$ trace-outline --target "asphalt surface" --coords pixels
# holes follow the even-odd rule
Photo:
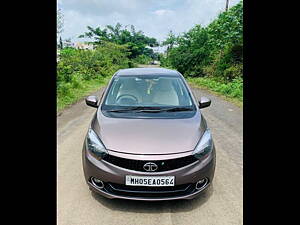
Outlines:
[[[217,161],[215,175],[212,185],[207,192],[195,199],[157,202],[150,202],[119,200],[111,200],[91,193],[84,180],[81,157],[82,144],[89,124],[96,109],[89,107],[82,101],[63,111],[57,119],[57,225],[94,225],[98,224],[121,225],[139,225],[160,224],[167,225],[172,224],[177,225],[181,224],[226,225],[243,225],[243,151],[242,147],[243,141],[243,110],[230,103],[203,90],[192,88],[197,98],[204,96],[211,98],[212,102],[210,107],[202,110],[213,135],[217,153]]]

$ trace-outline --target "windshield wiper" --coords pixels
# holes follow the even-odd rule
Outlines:
[[[109,112],[123,112],[134,111],[151,110],[158,110],[161,108],[157,107],[151,107],[137,106],[139,107],[134,107],[124,108],[116,109],[106,110]]]
[[[164,110],[170,112],[185,111],[192,111],[193,109],[194,108],[186,107],[175,107],[166,109]]]
[[[169,108],[165,108],[155,109],[149,110],[147,109],[143,110],[139,110],[139,112],[148,112],[152,113],[163,112],[172,112],[187,111],[192,111],[193,109],[189,107],[173,107]]]

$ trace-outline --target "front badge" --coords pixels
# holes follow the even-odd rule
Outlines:
[[[158,167],[155,163],[149,162],[147,163],[146,163],[143,167],[145,171],[149,172],[153,172],[157,170],[158,168]]]

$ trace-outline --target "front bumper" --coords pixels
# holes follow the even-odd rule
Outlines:
[[[213,180],[216,160],[215,157],[215,148],[205,160],[201,161],[197,161],[187,166],[173,170],[161,172],[142,172],[125,169],[109,163],[103,160],[97,160],[86,150],[84,144],[83,151],[83,158],[82,156],[84,173],[86,182],[90,188],[92,190],[107,198],[114,198],[134,200],[159,201],[164,200],[189,199],[195,198],[198,195],[210,185]],[[125,175],[148,176],[175,176],[175,185],[172,190],[162,191],[164,190],[146,192],[145,190],[141,191],[130,190],[128,186],[125,186]],[[101,189],[91,182],[91,176],[104,181],[104,188]],[[207,178],[208,182],[198,190],[194,189],[197,181]]]

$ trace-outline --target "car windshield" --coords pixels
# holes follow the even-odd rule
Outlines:
[[[183,110],[186,108],[191,108],[193,105],[190,95],[182,79],[178,76],[154,75],[138,76],[140,75],[131,76],[116,76],[111,83],[108,92],[104,101],[104,108],[112,110],[125,109],[129,110],[132,109],[141,109],[145,110],[150,109],[155,110],[164,109],[168,109],[172,110],[176,108]]]

